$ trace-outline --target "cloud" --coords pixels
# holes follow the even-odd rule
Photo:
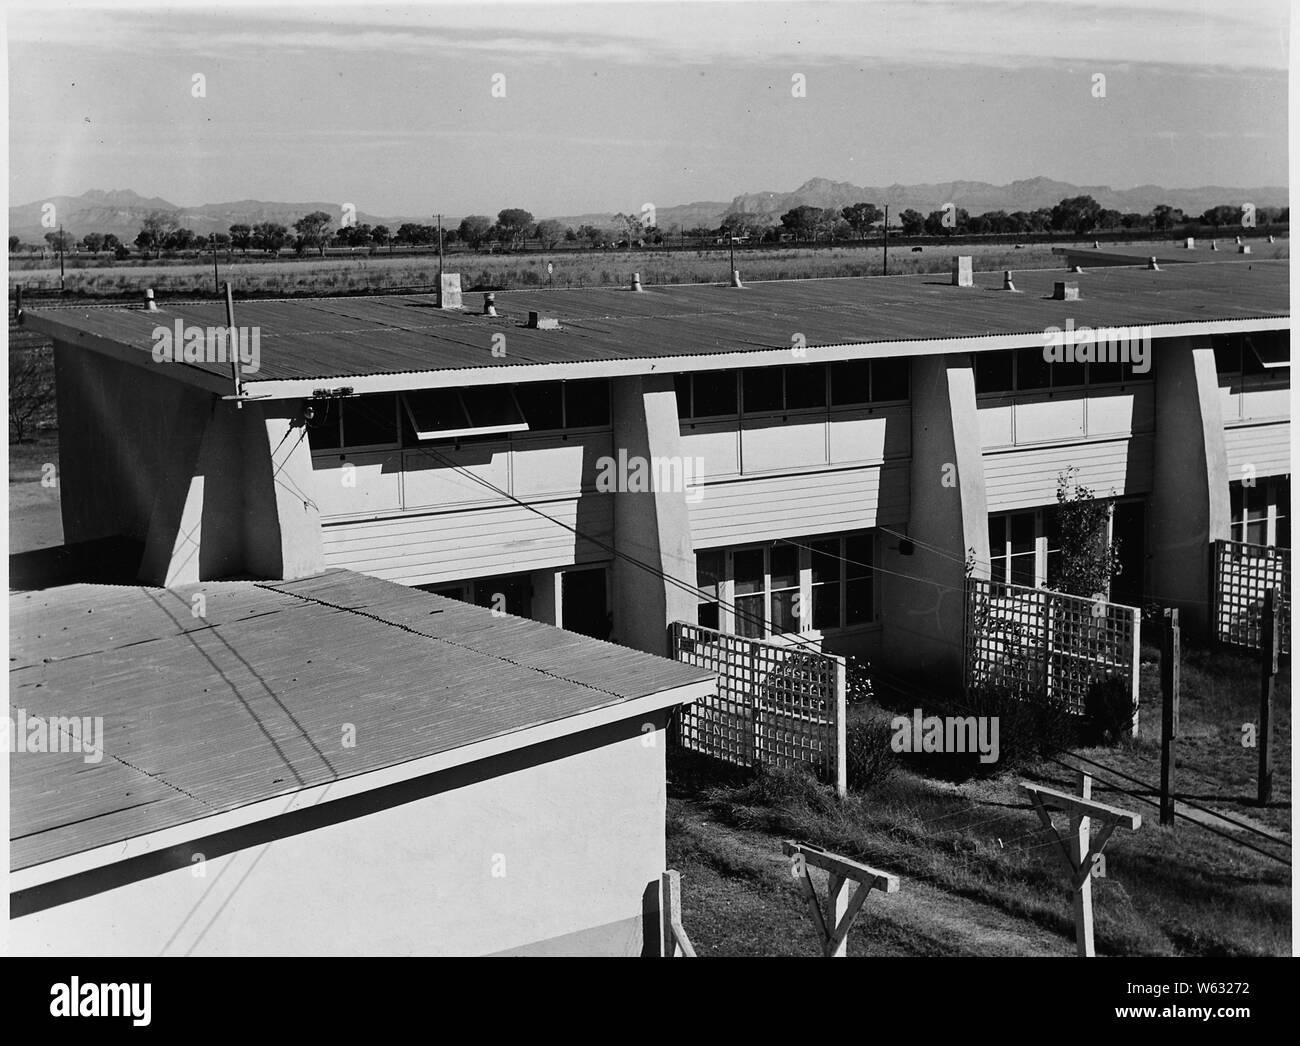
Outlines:
[[[16,43],[147,53],[163,48],[201,54],[336,53],[340,54],[480,55],[514,63],[595,60],[631,64],[668,64],[891,61],[992,66],[1050,64],[1061,61],[1122,62],[1202,68],[1287,69],[1288,7],[1285,0],[1255,0],[1245,5],[1229,0],[1093,0],[1087,4],[1048,0],[872,0],[868,2],[715,2],[607,3],[438,4],[415,7],[320,5],[267,8],[236,3],[217,12],[169,7],[165,13],[140,7],[76,11],[17,9],[10,14],[10,37]]]

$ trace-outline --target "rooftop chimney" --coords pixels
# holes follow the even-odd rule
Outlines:
[[[1053,299],[1069,301],[1078,300],[1079,296],[1078,284],[1073,282],[1057,281],[1054,285]]]
[[[730,287],[738,289],[744,289],[740,278],[740,274],[738,270],[733,270],[731,276],[731,280]]]
[[[155,301],[154,292],[152,288],[145,289],[145,307],[146,311],[154,312],[158,311]]]
[[[643,292],[639,273],[633,273],[631,290],[635,292]]]
[[[1016,289],[1012,280],[1012,272],[1008,270],[1003,272],[1003,290],[1011,291],[1015,291]]]
[[[498,316],[495,304],[495,296],[493,292],[484,293],[483,310],[483,315],[494,317]]]
[[[1072,266],[1071,271],[1072,274],[1083,274],[1084,272],[1081,266],[1076,264],[1077,265]]]
[[[462,297],[460,273],[446,273],[439,276],[438,307],[442,309],[462,309]]]
[[[1149,271],[1160,271],[1157,260],[1153,255],[1149,259],[1147,267]]]
[[[1195,249],[1195,237],[1187,237],[1185,240],[1185,249]]]
[[[529,311],[528,317],[527,327],[531,329],[548,330],[552,330],[559,329],[559,323],[555,318],[543,317],[536,311]]]
[[[1248,254],[1252,253],[1252,249],[1250,245],[1241,245],[1238,249],[1238,253],[1243,254]]]
[[[1095,240],[1094,239],[1093,248],[1096,249],[1100,249],[1100,245],[1099,241]]]
[[[1217,245],[1217,241],[1212,240],[1210,246],[1210,251],[1217,251],[1218,249]]]
[[[952,265],[952,285],[962,287],[973,286],[973,279],[972,258],[968,256],[958,256],[953,258]]]

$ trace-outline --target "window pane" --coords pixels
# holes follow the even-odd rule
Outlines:
[[[341,445],[339,416],[341,400],[321,400],[312,402],[313,419],[308,423],[308,440],[312,450],[338,449]]]
[[[698,604],[697,613],[697,622],[700,626],[716,630],[720,629],[720,608],[718,603],[714,602]]]
[[[1290,548],[1289,523],[1290,499],[1290,486],[1289,479],[1274,480],[1276,525],[1276,546],[1280,548]]]
[[[690,409],[690,374],[679,374],[674,376],[675,389],[679,418],[686,418],[691,416]]]
[[[793,545],[785,544],[775,544],[770,551],[770,562],[771,584],[773,589],[790,587],[798,585],[798,559],[799,549]]]
[[[815,584],[812,591],[813,606],[812,627],[816,629],[836,628],[841,626],[839,605],[840,597],[840,585],[836,583]]]
[[[565,396],[565,423],[567,428],[608,426],[610,422],[609,384],[606,378],[564,382]]]
[[[1033,513],[1015,513],[1010,516],[1010,534],[1011,550],[1014,555],[1034,551],[1035,537],[1034,517]]]
[[[829,539],[811,543],[812,553],[812,580],[814,584],[838,581],[840,576],[840,563],[839,559],[840,543],[838,539]]]
[[[398,439],[397,428],[397,394],[364,395],[358,398],[339,401],[343,411],[343,438],[346,446],[360,446],[396,443]]]
[[[871,535],[856,535],[845,538],[844,567],[845,577],[850,579],[870,576],[873,562],[873,543]]]
[[[990,550],[992,555],[1005,555],[1006,532],[1006,516],[990,516],[988,520],[988,529]]]
[[[461,393],[462,402],[469,415],[471,423],[476,427],[503,429],[525,425],[523,417],[508,386],[486,386],[463,389]],[[348,419],[345,413],[345,438]]]
[[[872,593],[872,581],[868,578],[846,582],[846,625],[860,624],[871,621],[873,616]]]
[[[1083,385],[1085,377],[1085,364],[1076,362],[1072,363],[1051,363],[1051,379],[1054,387],[1071,387]]]
[[[1094,362],[1089,364],[1088,379],[1089,384],[1101,384],[1118,383],[1123,380],[1123,364],[1118,361],[1113,362]]]
[[[908,360],[904,359],[880,359],[872,361],[871,366],[872,379],[871,398],[873,402],[907,400],[909,393],[909,381],[910,365]]]
[[[1031,587],[1036,585],[1036,570],[1035,557],[1033,553],[1012,555],[1010,563],[1011,577],[1011,583]]]
[[[772,625],[771,630],[773,634],[786,634],[797,633],[800,629],[800,623],[798,615],[794,611],[794,602],[798,595],[798,588],[772,592]]]
[[[697,587],[716,597],[723,574],[725,561],[725,554],[720,550],[706,550],[697,553]]]
[[[1216,365],[1216,371],[1220,374],[1236,374],[1241,372],[1242,347],[1239,338],[1226,335],[1217,335],[1212,337],[1212,343]]]
[[[765,634],[763,606],[765,597],[760,594],[737,597],[735,601],[736,633],[741,636],[749,638],[764,638]]]
[[[764,557],[762,548],[739,550],[733,553],[733,566],[735,590],[737,594],[760,592],[764,591]]]
[[[736,371],[699,372],[692,376],[694,400],[694,417],[705,417],[735,415],[737,412]]]
[[[1259,485],[1252,487],[1244,487],[1245,500],[1246,542],[1256,544],[1267,544],[1267,520],[1268,512],[1266,492],[1265,488]]]
[[[773,367],[745,369],[742,373],[743,396],[742,401],[743,411],[747,414],[758,412],[782,410],[783,405],[782,382],[782,368]]]
[[[819,408],[826,406],[826,365],[817,363],[785,367],[786,405],[787,409]]]
[[[869,399],[869,386],[870,362],[863,360],[835,362],[831,366],[830,377],[832,404],[836,406],[867,403]]]
[[[404,402],[408,415],[413,421],[416,432],[425,434],[423,438],[429,438],[441,431],[451,431],[467,429],[470,425],[457,390],[452,389],[435,389],[404,393]]]
[[[1013,387],[1012,375],[1013,353],[1009,350],[975,353],[975,384],[977,393],[994,393],[1011,391]]]
[[[525,383],[514,387],[516,396],[530,431],[557,430],[563,428],[563,401],[562,386],[560,382]]]
[[[1044,351],[1039,347],[1016,350],[1017,369],[1016,386],[1018,390],[1032,390],[1048,388],[1050,381],[1050,365],[1044,358]]]

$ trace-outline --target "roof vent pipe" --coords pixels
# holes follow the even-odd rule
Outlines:
[[[1217,241],[1212,240],[1210,244],[1210,251],[1217,251],[1218,249],[1217,245]]]
[[[1012,280],[1012,272],[1008,270],[1003,272],[1003,290],[1011,291],[1015,291],[1016,289]]]
[[[732,270],[730,287],[738,289],[743,289],[743,285],[741,282],[739,270]]]
[[[154,292],[152,288],[145,289],[145,311],[154,312],[158,311],[155,301]]]
[[[1096,249],[1100,249],[1100,245],[1099,241],[1095,240],[1094,241],[1093,248]]]
[[[484,293],[483,308],[483,315],[493,317],[499,316],[495,306],[495,295],[491,292]]]
[[[1151,256],[1148,262],[1147,269],[1151,271],[1160,271],[1157,260],[1154,256]]]
[[[1077,265],[1072,266],[1071,271],[1072,274],[1083,274],[1084,272],[1081,266],[1076,264]]]
[[[639,273],[633,273],[631,290],[635,292],[643,292],[643,290]]]

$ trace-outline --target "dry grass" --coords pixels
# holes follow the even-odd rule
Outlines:
[[[659,250],[541,253],[525,255],[459,255],[448,259],[447,270],[460,272],[465,290],[497,290],[550,286],[568,288],[628,285],[635,271],[646,284],[727,282],[731,258],[727,250]],[[375,255],[345,260],[330,258],[239,261],[220,265],[220,280],[229,280],[241,294],[268,296],[374,293],[404,289],[428,290],[436,283],[437,258]],[[149,286],[166,295],[207,295],[214,292],[212,265],[158,263],[70,268],[66,275],[66,290],[79,296],[108,297],[137,293]],[[879,248],[845,248],[748,250],[736,257],[736,265],[745,280],[763,280],[880,275],[884,256]],[[954,252],[974,256],[977,269],[989,270],[1057,267],[1061,259],[1051,254],[1052,244],[1034,243],[1020,249],[1005,245],[926,246],[919,254],[901,246],[890,249],[890,274],[947,272]],[[59,289],[57,266],[10,272],[10,286],[20,283],[33,292]]]
[[[1073,928],[1056,849],[1019,792],[1015,774],[953,785],[901,769],[885,784],[839,802],[823,787],[790,772],[708,779],[710,763],[674,752],[671,774],[669,863],[682,872],[686,927],[701,954],[816,954],[805,908],[787,881],[779,854],[783,837],[811,842],[903,876],[902,893],[867,906],[875,913],[850,939],[850,954],[1072,954]],[[1162,829],[1154,806],[1101,784],[1115,779],[1099,770],[1093,786],[1096,799],[1141,812],[1144,824],[1137,832],[1118,831],[1106,849],[1106,877],[1094,879],[1095,933],[1101,954],[1238,956],[1291,954],[1291,869],[1241,846],[1259,839],[1231,829],[1223,839],[1185,821]],[[1254,751],[1240,748],[1240,724],[1255,717],[1257,668],[1250,658],[1188,650],[1184,659],[1178,783],[1205,805],[1288,838],[1290,753],[1289,686],[1278,677],[1275,802],[1265,811],[1252,806]],[[1143,736],[1116,748],[1082,750],[1083,754],[1146,781],[1158,780],[1158,669],[1150,660],[1143,666]],[[1027,769],[1026,776],[1072,792],[1072,774],[1046,760]]]

